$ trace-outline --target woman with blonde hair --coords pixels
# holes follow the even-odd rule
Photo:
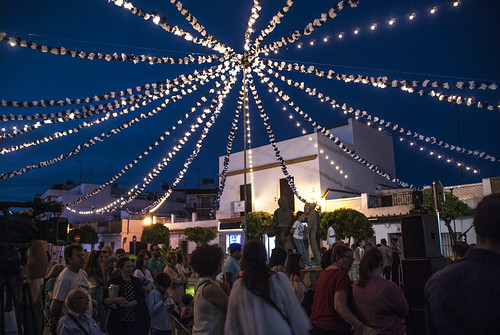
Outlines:
[[[181,299],[185,292],[184,288],[187,281],[187,279],[183,273],[176,267],[177,261],[177,254],[174,250],[167,253],[166,259],[168,264],[163,271],[170,276],[171,280],[171,285],[168,289],[168,293],[172,299],[176,302],[177,305],[180,305]]]

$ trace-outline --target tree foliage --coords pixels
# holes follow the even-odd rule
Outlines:
[[[149,225],[144,227],[141,238],[141,242],[147,243],[151,243],[162,244],[168,247],[169,243],[170,234],[169,229],[160,223]]]
[[[197,243],[197,245],[210,242],[211,241],[216,238],[217,234],[215,231],[210,228],[204,227],[193,227],[191,228],[186,228],[184,231],[184,236],[185,234],[187,240]]]
[[[326,239],[329,222],[333,220],[333,225],[337,238],[342,239],[347,237],[362,238],[367,238],[373,236],[374,232],[372,225],[363,213],[360,212],[353,209],[341,208],[331,212],[323,212],[321,215],[320,226],[321,238]]]
[[[79,236],[80,238],[79,243],[85,244],[89,244],[93,245],[97,243],[98,243],[99,240],[98,235],[95,229],[90,225],[86,224],[78,228],[73,229],[68,233],[67,238],[68,243],[71,244],[75,242],[75,236]]]
[[[462,216],[466,212],[470,210],[470,207],[450,192],[445,192],[445,200],[444,207],[443,211],[439,213],[440,218],[445,222],[445,224],[449,231],[452,242],[456,242],[456,236],[454,231],[451,225],[451,221]],[[427,188],[423,190],[423,199],[422,208],[430,214],[436,214],[433,198],[432,188]]]
[[[259,237],[263,235],[268,227],[272,224],[272,216],[270,213],[263,211],[258,211],[256,212],[251,212],[247,213],[247,220],[246,234],[251,237]]]

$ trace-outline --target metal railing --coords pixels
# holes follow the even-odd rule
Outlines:
[[[171,315],[171,334],[174,335],[191,335],[191,330],[190,330],[183,325],[180,320],[173,315]]]

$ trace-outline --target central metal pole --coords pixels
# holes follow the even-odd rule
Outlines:
[[[247,101],[246,78],[246,65],[243,69],[243,83],[244,87],[243,90],[244,94],[243,109],[244,114],[243,115],[243,124],[244,122],[243,131],[243,136],[244,142],[243,146],[244,158],[244,188],[243,186],[244,194],[244,215],[243,230],[242,243],[244,244],[246,240],[246,235],[247,211],[248,213],[247,204],[247,146],[247,140],[246,136],[247,128],[247,122],[246,118],[247,110]]]

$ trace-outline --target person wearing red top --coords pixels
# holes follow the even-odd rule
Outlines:
[[[338,244],[334,249],[331,256],[332,264],[325,269],[321,274],[317,282],[310,318],[310,320],[314,327],[310,332],[311,335],[343,335],[351,334],[352,326],[360,334],[377,334],[373,329],[364,325],[352,312],[352,289],[348,273],[353,263],[353,255],[351,250],[346,244]]]
[[[409,306],[400,288],[394,283],[385,279],[381,276],[383,272],[383,256],[381,251],[377,248],[370,248],[365,254],[360,264],[360,277],[355,281],[353,289],[353,297],[355,308],[355,312],[359,319],[364,323],[375,329],[378,335],[403,335],[402,319],[408,316],[409,310]]]

